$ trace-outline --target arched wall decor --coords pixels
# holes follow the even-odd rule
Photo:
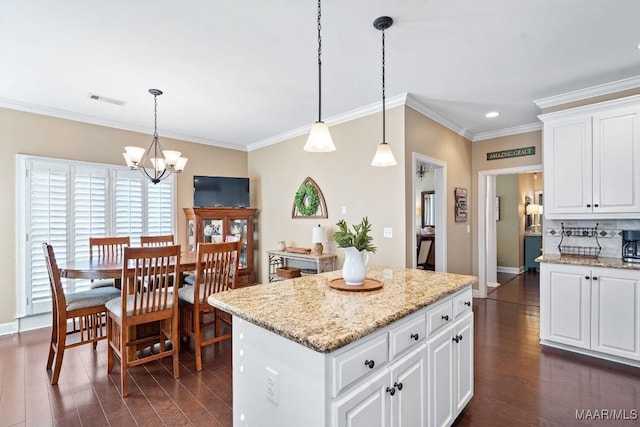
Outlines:
[[[326,203],[322,192],[316,182],[312,178],[308,177],[303,180],[303,181],[296,193],[294,199],[292,206],[292,218],[328,218]]]

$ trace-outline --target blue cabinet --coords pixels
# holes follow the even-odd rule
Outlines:
[[[542,235],[525,235],[524,242],[525,271],[532,269],[539,269],[539,263],[534,260],[541,255],[542,241]]]

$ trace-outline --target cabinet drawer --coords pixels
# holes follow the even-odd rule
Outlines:
[[[467,289],[460,294],[455,296],[453,300],[453,313],[455,318],[457,318],[469,311],[471,311],[472,303],[472,289]]]
[[[427,311],[427,335],[431,335],[438,330],[443,327],[449,324],[453,321],[453,314],[452,301],[450,300],[443,304],[436,307]]]
[[[412,318],[391,329],[389,335],[389,360],[393,360],[395,356],[410,347],[418,343],[423,341],[426,335],[426,320],[424,314]]]
[[[345,388],[369,373],[377,371],[381,367],[385,365],[388,360],[388,334],[384,333],[349,350],[332,358],[331,363],[333,390],[332,388],[333,397],[335,397]]]

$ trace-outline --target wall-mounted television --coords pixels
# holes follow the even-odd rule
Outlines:
[[[240,177],[202,176],[194,176],[194,206],[201,207],[249,207],[250,203],[249,178]]]

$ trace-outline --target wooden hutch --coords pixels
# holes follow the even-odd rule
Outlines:
[[[242,250],[240,255],[238,285],[243,286],[255,283],[254,245],[255,215],[257,209],[247,208],[201,207],[183,208],[186,216],[186,248],[190,251],[195,251],[199,242],[224,242],[230,236],[234,236],[240,239],[242,243]]]

